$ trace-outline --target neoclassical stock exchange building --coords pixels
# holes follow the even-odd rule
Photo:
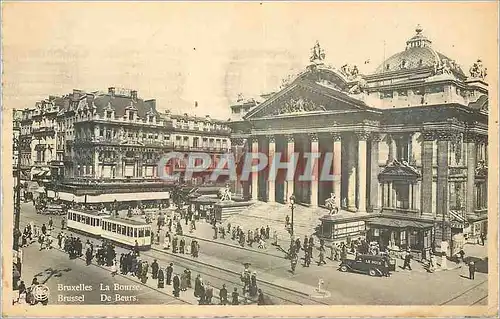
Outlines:
[[[340,213],[321,217],[320,236],[333,241],[344,241],[348,238],[364,237],[385,247],[408,247],[422,258],[433,249],[439,251],[444,240],[451,254],[463,240],[475,241],[487,232],[488,102],[488,85],[485,81],[486,72],[480,59],[465,73],[454,60],[433,49],[431,40],[417,26],[415,35],[407,40],[404,50],[389,57],[371,74],[361,75],[356,66],[345,65],[338,69],[328,66],[325,62],[325,53],[318,43],[312,50],[311,62],[304,71],[283,86],[280,91],[267,96],[261,101],[240,99],[236,105],[232,105],[232,141],[240,153],[248,152],[281,153],[284,161],[289,153],[317,152],[321,154],[318,165],[313,166],[315,173],[322,168],[325,152],[334,152],[330,173],[339,177],[333,181],[304,181],[268,180],[266,170],[252,174],[250,182],[239,183],[241,193],[255,200],[286,203],[293,193],[296,202],[314,208],[325,205],[325,201],[334,193]],[[307,162],[303,158],[299,160],[295,177],[305,171]]]

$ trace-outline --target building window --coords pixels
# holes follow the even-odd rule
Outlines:
[[[133,112],[129,112],[129,120],[132,121],[134,120],[134,113]]]
[[[195,147],[195,148],[199,147],[199,139],[198,137],[194,137],[193,140],[193,147]]]
[[[410,193],[409,188],[409,184],[405,183],[405,184],[394,183],[394,187],[396,195],[396,208],[407,209],[409,208],[409,197]]]
[[[107,111],[106,113],[106,117],[107,119],[111,119],[112,115],[112,112],[111,111]]]

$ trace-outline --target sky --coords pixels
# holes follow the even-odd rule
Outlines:
[[[404,49],[406,40],[414,35],[417,24],[421,25],[426,36],[433,41],[433,48],[456,60],[466,71],[477,58],[482,58],[491,73],[497,73],[497,7],[495,3],[453,3],[449,2],[435,3],[335,3],[175,3],[159,2],[137,3],[128,2],[116,3],[65,3],[7,2],[2,5],[3,65],[3,108],[33,107],[36,101],[55,95],[70,93],[74,88],[89,91],[105,91],[112,86],[137,90],[140,97],[146,99],[156,98],[158,110],[170,109],[174,113],[189,113],[200,116],[208,114],[216,118],[225,119],[229,117],[230,107],[239,93],[249,97],[278,90],[281,80],[304,69],[309,62],[310,50],[318,40],[326,53],[326,62],[336,67],[348,63],[359,66],[362,73],[371,73],[387,57]]]

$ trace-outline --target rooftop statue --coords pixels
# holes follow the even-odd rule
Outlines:
[[[325,54],[324,49],[322,49],[318,41],[316,41],[316,43],[314,47],[312,49],[312,54],[310,58],[310,62],[312,62],[323,61],[325,58]]]
[[[479,58],[472,66],[469,71],[471,77],[474,78],[478,78],[485,79],[487,74],[487,68],[484,67],[481,60]]]
[[[357,66],[356,65],[352,66],[348,64],[346,64],[341,67],[340,71],[349,81],[353,80],[358,77],[359,73],[359,70]]]

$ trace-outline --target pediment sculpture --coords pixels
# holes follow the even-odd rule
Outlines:
[[[325,107],[317,104],[310,100],[305,98],[292,98],[287,101],[283,103],[281,107],[275,111],[274,111],[273,115],[277,115],[295,113],[311,112],[318,111],[326,111]]]

